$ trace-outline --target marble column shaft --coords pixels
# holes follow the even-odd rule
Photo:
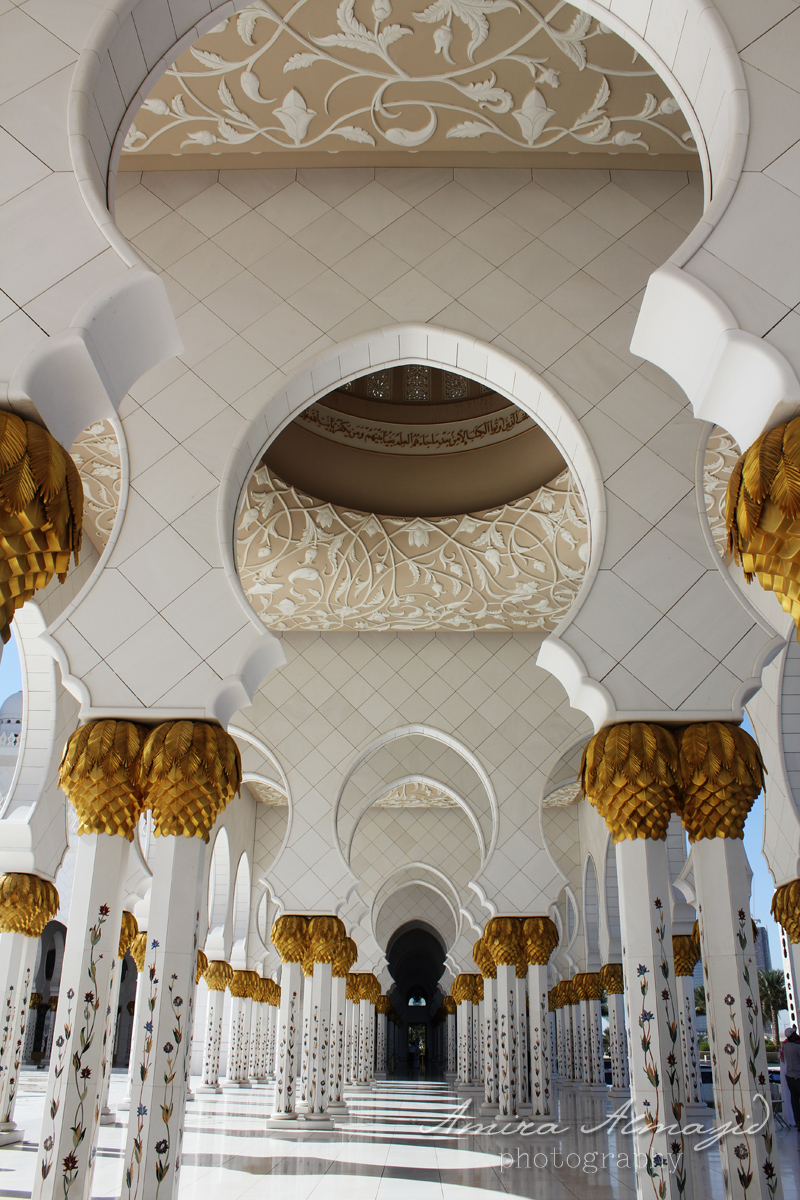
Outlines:
[[[13,1117],[23,1048],[30,1021],[29,1003],[32,979],[39,939],[21,933],[5,931],[0,934],[0,986],[4,986],[2,1002],[0,1045],[0,1146],[23,1140],[23,1130],[18,1130]]]
[[[733,1192],[747,1180],[747,1200],[776,1200],[783,1193],[779,1177],[757,969],[750,909],[750,879],[743,841],[734,837],[703,837],[693,843],[692,851],[705,983],[709,1039],[712,1055],[715,1104],[718,1123],[730,1123],[730,1132],[719,1141],[723,1175],[728,1174]]]
[[[608,993],[609,1045],[612,1074],[612,1087],[616,1089],[628,1089],[630,1081],[628,1067],[628,1048],[625,1021],[625,1003],[623,993]]]
[[[457,1018],[456,1013],[448,1013],[446,1019],[447,1057],[447,1062],[446,1067],[448,1074],[452,1075],[456,1073],[457,1069]]]
[[[284,962],[281,975],[281,1000],[276,1032],[276,1076],[275,1097],[272,1120],[296,1120],[296,1086],[298,1063],[298,1043],[301,1030],[303,991],[303,966],[297,962]]]
[[[153,879],[147,936],[148,944],[145,962],[146,990],[142,1012],[138,1014],[131,1051],[137,1064],[126,1143],[121,1199],[131,1200],[168,1200],[178,1194],[196,984],[198,930],[206,848],[201,838],[179,835],[162,837]]]
[[[329,1107],[344,1109],[343,1092],[346,1070],[346,977],[334,975],[332,979],[331,994],[331,1051],[329,1061]]]
[[[516,999],[515,1003],[517,1034],[518,1035],[516,1068],[517,1072],[517,1093],[519,1106],[527,1106],[529,1099],[528,1035],[527,975],[522,977],[517,976],[516,987]]]
[[[208,1001],[206,1017],[201,1090],[218,1092],[222,1090],[219,1080],[220,1056],[225,998],[225,990],[213,990],[209,988],[207,993]],[[137,989],[137,1012],[139,1002]]]
[[[104,1035],[113,967],[116,963],[122,916],[122,903],[130,843],[123,836],[100,833],[81,834],[78,840],[73,888],[63,960],[56,1024],[56,1052],[50,1064],[41,1133],[32,1193],[35,1200],[89,1200],[95,1149],[103,1085]]]
[[[518,1100],[516,1070],[518,1039],[516,1019],[516,965],[497,964],[497,980],[498,1048],[497,1056],[498,1068],[498,1114],[500,1118],[517,1116],[518,1112]]]
[[[548,1009],[548,968],[546,964],[529,964],[527,974],[529,1014],[530,1061],[531,1065],[530,1096],[532,1114],[535,1118],[549,1116],[551,1111],[551,1092],[550,1017]]]
[[[331,1037],[332,966],[330,962],[318,962],[314,963],[312,978],[308,982],[311,994],[308,1057],[308,1076],[307,1089],[308,1119],[317,1122],[326,1120],[329,1096],[329,1060]]]

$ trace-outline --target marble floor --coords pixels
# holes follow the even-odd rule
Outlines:
[[[558,1122],[567,1132],[486,1134],[469,1127],[488,1119],[461,1116],[463,1097],[439,1080],[377,1080],[372,1089],[348,1092],[348,1113],[336,1118],[336,1130],[289,1139],[265,1136],[265,1119],[271,1106],[271,1087],[263,1085],[198,1097],[187,1108],[180,1187],[180,1200],[365,1200],[478,1200],[485,1194],[537,1200],[632,1200],[636,1195],[632,1139],[607,1120],[613,1111],[608,1100],[563,1093]],[[43,1072],[23,1071],[17,1105],[17,1121],[25,1130],[25,1142],[0,1150],[0,1197],[27,1198],[31,1193],[46,1079]],[[126,1126],[120,1124],[101,1127],[92,1195],[98,1200],[119,1197]],[[724,1200],[718,1155],[711,1150],[692,1155],[693,1193],[704,1200]],[[794,1129],[777,1133],[786,1200],[800,1200],[800,1137]],[[111,1090],[112,1107],[124,1095],[125,1075],[114,1073]]]

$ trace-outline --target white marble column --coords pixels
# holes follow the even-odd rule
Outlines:
[[[249,1079],[249,1058],[250,1024],[252,1005],[251,991],[253,984],[252,976],[253,972],[242,970],[233,972],[233,977],[229,985],[231,997],[229,1021],[228,1052],[225,1083],[240,1088],[248,1088],[252,1086]]]
[[[484,977],[483,983],[484,991],[482,1035],[483,1040],[484,1086],[484,1102],[480,1113],[487,1115],[497,1110],[498,1099],[497,1080],[497,1013],[496,990],[496,969],[493,962],[491,968],[495,973],[494,977]]]
[[[516,1001],[517,992],[516,981],[516,964],[497,964],[497,981],[498,1047],[497,1055],[498,1067],[498,1114],[500,1118],[516,1117],[518,1113],[518,1100],[516,1070],[517,1048]]]
[[[691,934],[673,935],[673,954],[676,976],[676,986],[680,1016],[681,1042],[685,1082],[685,1093],[688,1117],[695,1119],[706,1114],[708,1110],[702,1100],[701,1087],[701,1072],[697,1039],[693,972],[700,955],[699,941]]]
[[[345,1004],[345,1071],[344,1082],[348,1087],[357,1082],[357,1055],[358,1033],[358,1008],[352,994],[347,994]],[[346,987],[349,991],[352,986],[348,978],[346,982]]]
[[[234,972],[228,963],[220,960],[211,960],[204,976],[207,987],[208,1002],[206,1015],[203,1058],[202,1082],[197,1091],[220,1093],[222,1089],[219,1079],[221,1043],[226,990],[233,977]],[[139,1003],[137,991],[137,1012]]]
[[[126,1086],[126,1093],[122,1100],[117,1104],[116,1109],[118,1113],[129,1111],[132,1095],[135,1061],[133,1052],[136,1024],[142,1011],[143,995],[146,989],[146,982],[144,976],[144,965],[147,947],[147,930],[139,932],[134,938],[131,945],[131,954],[137,970],[137,984],[134,1001],[134,1011],[132,1021],[130,1050]]]
[[[387,1024],[388,1002],[385,996],[380,999],[385,1000],[385,1004],[379,1003],[376,1016],[377,1026],[376,1077],[384,1078],[386,1074],[387,1060]]]
[[[336,1111],[345,1111],[346,1107],[343,1096],[343,1090],[346,1073],[346,1056],[347,1052],[346,1035],[346,973],[337,972],[337,964],[335,964],[331,988],[331,1051],[329,1063],[329,1109]]]
[[[309,1032],[307,1096],[308,1111],[306,1119],[314,1124],[315,1128],[332,1128],[333,1126],[327,1111],[329,1096],[329,1059],[331,1039],[331,1017],[332,965],[330,961],[323,962],[315,961],[310,986],[311,996]]]
[[[0,1147],[24,1140],[24,1130],[18,1127],[13,1117],[23,1048],[28,1028],[31,985],[38,946],[38,937],[5,929],[0,935],[0,979],[2,1010],[0,1014]]]
[[[358,1056],[357,1083],[361,1086],[369,1086],[370,1073],[368,1060],[370,1041],[370,1002],[363,995],[359,1001],[358,1038]]]
[[[457,1075],[457,1011],[454,1001],[452,1009],[448,1008],[446,1019],[446,1039],[447,1049],[446,1070],[447,1074],[451,1079]]]
[[[628,1047],[625,1020],[623,969],[621,963],[608,963],[601,968],[600,977],[607,994],[609,1029],[609,1050],[612,1074],[611,1096],[616,1100],[623,1098],[621,1094],[629,1092]]]
[[[274,1107],[268,1125],[283,1124],[297,1121],[296,1097],[298,1054],[298,1043],[301,1030],[303,993],[303,971],[301,961],[284,961],[281,974],[281,999],[276,1034],[276,1081]],[[293,918],[298,922],[305,918]]]
[[[696,839],[692,848],[706,996],[709,1038],[712,1053],[715,1106],[718,1122],[732,1122],[732,1131],[720,1141],[720,1157],[733,1189],[743,1174],[752,1178],[748,1188],[748,1200],[774,1200],[781,1195],[781,1182],[775,1172],[777,1156],[750,907],[750,878],[742,839],[738,837],[708,837]],[[749,1133],[749,1127],[764,1125],[759,1133]]]
[[[277,1037],[280,1009],[280,988],[275,983],[274,997],[269,1006],[269,1033],[267,1057],[267,1076],[271,1079],[276,1079],[277,1049]]]
[[[471,1036],[472,1040],[472,1085],[477,1088],[482,1087],[482,1055],[483,1047],[481,1013],[481,1009],[483,1002],[482,998],[476,1002],[473,998],[472,1007]],[[478,977],[479,982],[482,996],[482,980]]]
[[[88,832],[79,836],[56,1019],[56,1054],[51,1060],[32,1195],[37,1200],[78,1200],[90,1197],[95,1143],[103,1084],[104,1033],[113,964],[116,960],[122,915],[122,891],[126,875],[130,844],[124,836]]]
[[[671,880],[665,842],[647,837],[619,841],[616,848],[620,901],[627,1026],[631,1029],[629,1062],[631,1095],[635,1114],[644,1120],[643,1130],[635,1135],[636,1148],[647,1164],[647,1171],[663,1191],[665,1200],[678,1200],[686,1194],[686,1166],[684,1140],[680,1134],[668,1134],[670,1124],[681,1124],[685,1102],[683,1069],[679,1030],[678,996],[674,978],[670,908]],[[669,1153],[680,1158],[681,1165],[675,1172],[666,1168]]]
[[[550,1117],[552,1093],[551,1076],[550,1017],[548,1006],[548,964],[537,963],[528,965],[529,1028],[531,1073],[530,1086],[530,1099],[532,1116],[536,1119]]]
[[[155,866],[148,924],[148,949],[145,964],[146,989],[142,1014],[138,1014],[132,1048],[136,1069],[124,1159],[122,1200],[168,1200],[178,1194],[197,969],[197,940],[206,848],[202,838],[183,835],[164,835]]]
[[[297,1107],[299,1111],[306,1111],[308,1100],[307,1090],[308,1086],[309,1055],[311,1024],[312,986],[313,964],[307,959],[303,963],[303,986],[301,1027],[300,1036],[300,1054],[298,1060],[297,1093]]]
[[[517,1032],[517,1086],[518,1108],[527,1107],[529,1100],[528,1041],[527,971],[527,965],[523,959],[517,965],[517,988],[515,1005]]]
[[[116,1114],[108,1105],[114,1045],[116,1035],[119,999],[123,962],[134,938],[138,933],[138,926],[132,913],[123,911],[118,952],[118,963],[113,975],[112,987],[108,1005],[108,1019],[106,1032],[108,1065],[104,1075],[104,1084],[100,1117],[100,1125],[115,1124]]]
[[[249,1077],[252,1081],[259,1082],[263,1081],[266,1075],[266,1029],[267,1007],[264,994],[264,980],[257,976],[253,986],[253,993],[251,999],[251,1031],[249,1053]]]

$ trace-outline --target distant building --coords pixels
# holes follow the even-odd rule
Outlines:
[[[758,934],[755,944],[755,950],[757,966],[758,971],[767,971],[772,970],[771,952],[767,930],[760,922],[756,921],[755,923]]]

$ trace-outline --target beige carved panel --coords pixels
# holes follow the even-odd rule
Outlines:
[[[591,16],[566,3],[534,5],[526,0],[390,0],[274,0],[259,0],[220,23],[183,53],[151,90],[126,137],[123,169],[219,164],[220,154],[234,158],[237,166],[255,166],[254,154],[269,160],[262,165],[327,165],[416,163],[435,156],[437,164],[510,165],[514,161],[530,165],[530,154],[589,155],[594,165],[652,164],[652,157],[667,156],[669,167],[689,169],[697,163],[687,123],[665,84],[625,41]]]
[[[740,449],[732,435],[720,427],[715,427],[712,431],[707,444],[704,461],[703,486],[706,513],[713,538],[721,557],[727,557],[727,535],[725,521],[726,493],[730,474],[741,453]]]
[[[246,596],[263,623],[274,630],[397,629],[491,630],[498,629],[551,631],[566,616],[582,583],[589,557],[589,530],[581,496],[568,470],[532,494],[485,512],[433,519],[382,517],[320,502],[293,488],[262,465],[254,472],[245,491],[237,525],[237,565]]]
[[[409,781],[392,787],[376,801],[376,807],[387,808],[395,808],[459,807],[456,801],[442,789],[428,782],[420,781]]]
[[[115,431],[110,421],[105,420],[97,422],[81,433],[72,446],[70,453],[80,473],[84,491],[83,530],[100,555],[109,541],[119,507],[121,483],[120,451]]]

